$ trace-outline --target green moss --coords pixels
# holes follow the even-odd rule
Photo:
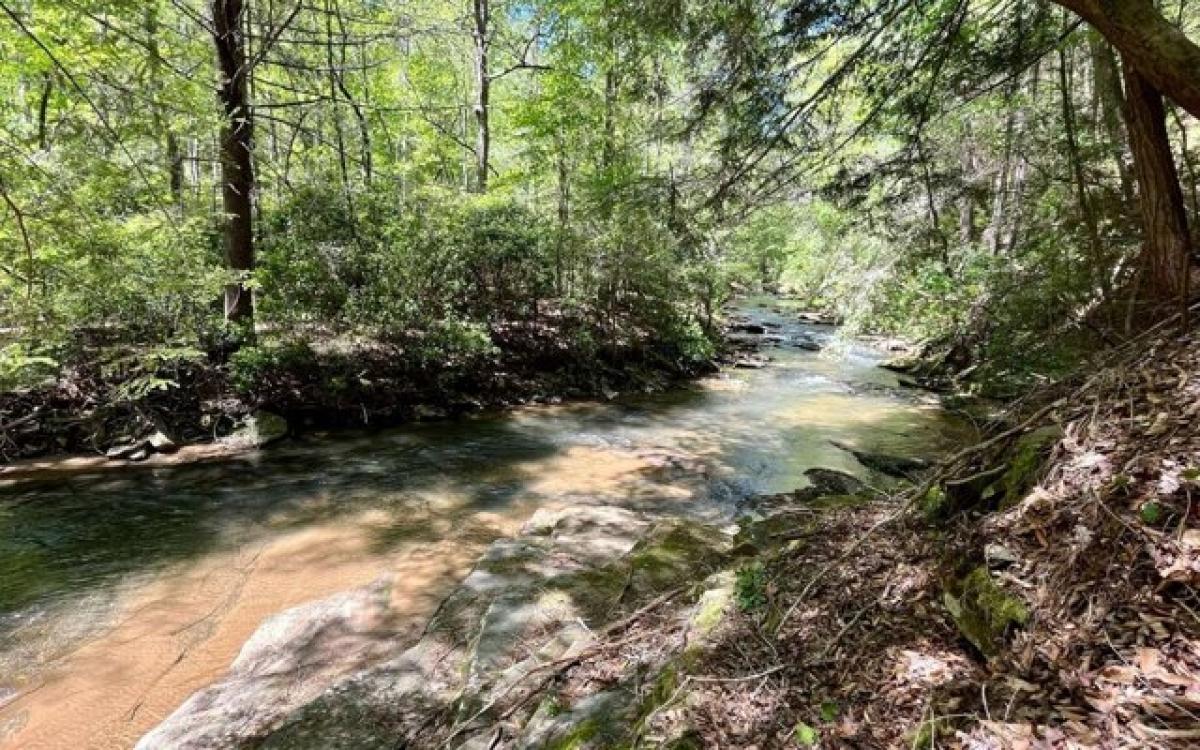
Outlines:
[[[545,746],[545,750],[578,750],[584,747],[599,734],[604,724],[600,716],[592,716],[572,727],[565,733],[549,741]]]
[[[729,581],[722,581],[723,585],[717,588],[708,590],[701,595],[691,619],[689,630],[689,640],[694,640],[698,637],[703,637],[712,631],[722,620],[732,598],[732,577],[727,574],[721,574],[728,577]]]
[[[924,516],[930,520],[935,520],[943,517],[948,514],[948,498],[943,488],[939,485],[934,485],[922,496],[919,502],[919,506]]]
[[[669,662],[659,673],[641,708],[640,714],[643,718],[647,716],[653,711],[662,706],[674,695],[680,684],[680,670],[679,665]]]
[[[986,656],[993,656],[999,649],[1009,628],[1024,625],[1029,619],[1028,609],[1021,600],[1007,593],[996,584],[985,566],[976,568],[953,587],[955,591],[945,592],[943,600],[952,618],[964,636]]]
[[[1013,448],[1013,457],[1007,470],[1000,480],[1003,507],[1010,507],[1021,500],[1035,484],[1047,450],[1063,436],[1062,429],[1056,425],[1050,425],[1027,433],[1017,440]]]
[[[631,587],[640,591],[660,591],[707,574],[721,557],[725,541],[717,532],[694,523],[676,521],[637,545],[629,557]]]
[[[921,722],[916,729],[910,732],[907,737],[906,746],[918,750],[930,750],[938,745],[935,740],[953,738],[953,727],[947,719],[939,717]]]
[[[820,735],[816,729],[802,722],[798,722],[793,731],[793,738],[798,745],[802,747],[813,747],[817,746],[820,740]]]

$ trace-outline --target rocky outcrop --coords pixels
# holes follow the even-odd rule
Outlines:
[[[472,572],[442,604],[419,638],[403,651],[337,681],[311,681],[303,673],[312,660],[330,656],[328,634],[355,631],[355,617],[373,612],[368,599],[386,586],[299,608],[268,622],[248,644],[225,680],[195,696],[139,744],[139,749],[220,747],[307,748],[386,748],[445,744],[450,747],[484,747],[497,726],[537,747],[545,738],[558,737],[569,723],[575,732],[588,731],[588,715],[636,707],[631,694],[600,695],[565,712],[539,711],[538,701],[506,714],[514,699],[539,685],[553,665],[591,648],[606,627],[666,592],[682,591],[719,567],[732,537],[712,526],[676,518],[659,518],[608,505],[537,512],[517,537],[494,542]]]
[[[336,681],[357,670],[393,655],[405,645],[389,620],[389,580],[385,578],[366,588],[343,593],[280,613],[266,621],[245,645],[223,680],[193,695],[162,724],[138,742],[137,750],[200,750],[238,746],[270,730],[279,721],[319,695]]]
[[[854,447],[838,441],[830,441],[833,446],[850,453],[864,466],[873,471],[889,476],[905,479],[912,479],[915,474],[929,468],[929,462],[923,459],[860,450]]]

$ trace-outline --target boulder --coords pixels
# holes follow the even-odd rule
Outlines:
[[[890,476],[906,479],[911,479],[914,474],[925,469],[929,468],[929,463],[923,459],[898,456],[882,453],[863,451],[838,441],[830,441],[832,445],[853,455],[862,464],[869,469]]]
[[[418,641],[393,658],[344,679],[281,720],[270,719],[271,728],[255,738],[255,748],[391,748],[402,746],[486,747],[495,734],[498,712],[526,689],[536,688],[543,665],[567,659],[588,647],[606,624],[619,620],[663,592],[702,578],[715,570],[730,542],[727,535],[711,526],[677,519],[660,519],[614,506],[578,506],[564,509],[537,511],[517,537],[494,542],[469,576],[443,602]],[[608,727],[628,727],[628,722],[611,718],[636,703],[636,691],[618,690],[581,701],[566,711],[546,711],[546,722],[524,721],[529,742],[517,741],[513,747],[533,746],[534,737],[587,739]],[[450,726],[457,727],[451,743],[444,740]],[[526,713],[540,708],[531,700]]]
[[[105,454],[108,459],[115,460],[144,460],[149,454],[151,449],[149,440],[138,440],[132,442],[120,444],[109,449]]]
[[[162,723],[138,742],[137,750],[201,750],[217,747],[237,747],[252,743],[253,738],[275,726],[282,718],[320,695],[337,680],[373,661],[380,661],[404,646],[388,622],[390,581],[385,578],[368,587],[336,595],[280,613],[266,620],[245,644],[223,679],[193,695]]]
[[[952,619],[962,635],[986,657],[995,656],[999,651],[1008,633],[1012,628],[1024,625],[1029,620],[1029,611],[1021,600],[1007,593],[995,583],[986,565],[974,569],[965,577],[953,583],[943,595],[943,601]]]
[[[180,447],[178,442],[170,437],[162,431],[157,431],[148,438],[148,442],[153,451],[159,453],[168,454],[176,452]]]
[[[421,422],[432,421],[438,421],[446,419],[449,415],[446,409],[436,406],[424,404],[419,404],[413,408],[413,415],[416,420]]]
[[[237,429],[222,441],[238,447],[255,448],[264,447],[285,437],[289,434],[289,425],[283,417],[267,411],[257,410],[244,419]]]
[[[727,330],[733,333],[742,333],[760,335],[766,333],[766,327],[762,324],[750,322],[739,322],[730,324]]]
[[[816,467],[803,472],[820,495],[855,495],[864,489],[863,481],[845,472],[831,469]]]

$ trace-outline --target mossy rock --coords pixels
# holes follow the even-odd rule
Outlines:
[[[688,623],[687,640],[689,644],[694,644],[707,638],[717,627],[730,609],[734,600],[734,591],[736,584],[736,574],[732,571],[726,571],[710,577],[706,583],[708,587],[700,596],[695,605]]]
[[[986,566],[979,566],[972,571],[943,594],[943,601],[960,632],[985,656],[991,657],[998,653],[1009,630],[1027,624],[1030,612],[1020,599],[1007,593],[996,584]]]
[[[626,690],[618,689],[588,696],[548,721],[536,726],[528,726],[514,746],[544,750],[577,750],[621,747],[628,743],[630,730],[634,726],[630,709],[634,696]]]
[[[755,556],[778,546],[781,540],[793,534],[803,520],[794,515],[780,514],[758,519],[744,519],[734,539],[734,555],[740,557]]]
[[[1017,440],[1012,449],[1012,457],[1008,469],[1000,479],[999,488],[1002,493],[1001,507],[1010,507],[1020,501],[1036,483],[1038,473],[1050,448],[1062,438],[1064,431],[1057,425],[1049,425],[1027,433]]]
[[[935,484],[928,489],[918,502],[918,506],[925,517],[931,521],[943,518],[950,514],[952,504],[942,486]]]
[[[655,593],[708,576],[722,560],[729,547],[729,538],[712,527],[689,521],[672,521],[663,524],[635,546],[629,556],[629,589],[638,594]]]
[[[804,516],[788,513],[785,508],[759,518],[743,517],[740,521],[740,528],[734,538],[732,556],[741,557],[753,556],[776,549],[803,535],[808,520]],[[789,503],[791,507],[821,510],[831,510],[859,506],[873,499],[868,494],[817,494],[813,493],[803,497],[801,501]]]

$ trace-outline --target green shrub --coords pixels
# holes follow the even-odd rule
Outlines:
[[[756,561],[740,568],[736,573],[735,590],[735,599],[740,609],[745,612],[757,612],[762,610],[767,602],[766,585],[767,581],[765,568],[761,562]]]

